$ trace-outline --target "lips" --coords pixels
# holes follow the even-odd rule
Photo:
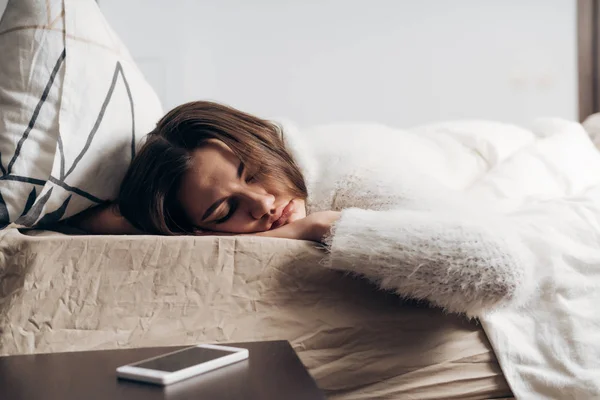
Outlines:
[[[271,225],[270,229],[275,229],[284,225],[288,220],[290,216],[293,212],[294,210],[294,206],[293,201],[290,201],[283,210],[279,218]]]

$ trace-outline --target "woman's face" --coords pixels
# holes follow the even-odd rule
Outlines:
[[[178,199],[185,213],[192,223],[199,228],[214,231],[236,233],[248,233],[265,231],[279,227],[305,217],[306,213],[304,200],[277,192],[254,180],[251,174],[227,145],[217,140],[211,140],[192,153],[193,165],[183,177],[178,194]]]

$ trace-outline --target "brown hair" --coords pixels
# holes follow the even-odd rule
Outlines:
[[[192,151],[202,146],[210,139],[217,139],[226,144],[239,158],[256,179],[299,198],[307,198],[307,189],[301,172],[284,146],[280,128],[275,124],[227,106],[211,102],[197,101],[181,105],[167,113],[157,124],[156,128],[148,134],[145,142],[130,166],[121,185],[118,200],[120,214],[137,228],[148,233],[170,235],[192,233],[195,228],[186,217],[177,200],[177,193],[183,176],[192,166]]]

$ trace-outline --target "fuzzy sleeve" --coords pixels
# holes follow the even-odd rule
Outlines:
[[[333,226],[331,234],[324,240],[329,250],[328,267],[362,275],[378,284],[384,289],[390,289],[406,297],[426,300],[449,311],[475,316],[509,303],[519,302],[525,298],[531,289],[530,256],[528,249],[519,242],[516,232],[510,225],[508,220],[426,211],[403,210],[374,211],[352,208],[343,211],[340,220]]]

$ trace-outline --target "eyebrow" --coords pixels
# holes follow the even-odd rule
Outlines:
[[[205,222],[208,217],[213,214],[216,209],[224,202],[229,198],[225,197],[224,197],[218,200],[209,207],[203,215],[201,221]],[[242,175],[245,167],[244,163],[240,161],[239,165],[237,169],[237,175],[240,179]]]

